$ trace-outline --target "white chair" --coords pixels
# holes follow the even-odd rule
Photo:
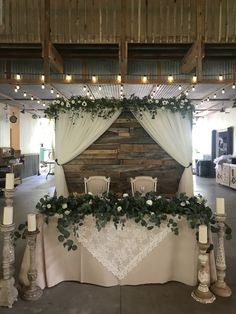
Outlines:
[[[90,192],[95,195],[98,195],[107,192],[107,193],[109,192],[110,182],[110,177],[100,176],[92,176],[88,178],[84,178],[85,192],[86,194]]]
[[[131,184],[132,194],[134,197],[135,192],[138,192],[142,194],[145,194],[152,191],[156,192],[157,186],[157,178],[153,178],[150,176],[138,176],[134,178],[131,178],[130,180]]]

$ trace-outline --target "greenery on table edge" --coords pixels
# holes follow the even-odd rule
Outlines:
[[[86,216],[91,215],[95,218],[96,226],[99,232],[110,221],[114,222],[115,229],[119,225],[125,227],[127,219],[132,219],[138,224],[150,230],[155,227],[159,227],[165,221],[175,235],[179,234],[178,222],[182,217],[186,218],[191,228],[196,229],[196,236],[198,240],[198,227],[201,223],[209,226],[214,233],[219,231],[215,216],[210,208],[206,205],[206,201],[201,195],[189,197],[182,193],[179,197],[166,198],[154,192],[147,193],[144,197],[138,193],[133,197],[126,194],[120,196],[110,192],[99,196],[95,196],[91,194],[80,195],[75,192],[66,197],[60,196],[59,197],[46,195],[40,199],[36,206],[39,212],[44,215],[47,224],[50,217],[57,217],[57,228],[59,232],[58,240],[69,250],[76,250],[77,246],[70,237],[72,232],[73,235],[79,235],[79,227],[83,225]],[[24,236],[23,232],[26,227],[27,223],[20,225],[15,234],[16,239]],[[232,229],[225,223],[225,235],[228,240],[232,238]]]
[[[85,112],[91,114],[92,119],[96,116],[101,117],[105,119],[110,118],[116,111],[121,110],[129,110],[140,115],[138,116],[142,117],[143,112],[148,111],[151,115],[153,120],[158,113],[158,109],[166,110],[170,110],[172,112],[180,112],[184,118],[187,114],[191,119],[194,107],[184,93],[181,96],[177,98],[176,97],[168,98],[154,99],[150,97],[145,97],[141,99],[133,95],[129,98],[118,99],[112,98],[91,99],[87,97],[77,96],[73,96],[69,99],[61,98],[56,99],[49,103],[48,108],[44,112],[47,117],[57,119],[61,113],[69,113],[71,116],[71,118],[75,123],[76,117],[82,117]]]

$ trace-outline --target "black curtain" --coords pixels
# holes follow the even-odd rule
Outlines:
[[[228,129],[227,127],[227,133],[228,131],[227,138],[227,154],[233,154],[233,127],[229,127]]]
[[[212,134],[211,147],[211,159],[213,162],[216,157],[216,136],[217,132],[216,130],[212,130]]]

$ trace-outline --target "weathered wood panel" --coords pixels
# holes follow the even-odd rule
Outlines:
[[[203,2],[203,16],[204,14],[203,36],[205,42],[234,43],[236,39],[236,0],[230,0],[143,0],[119,0],[115,1],[105,0],[88,0],[84,1],[80,0],[51,0],[51,11],[50,15],[51,25],[51,34],[52,42],[57,43],[118,43],[122,37],[129,42],[142,43],[193,43],[197,38],[197,5]],[[15,43],[13,42],[25,43],[29,42],[34,43],[38,43],[42,42],[41,32],[44,25],[44,0],[2,0],[2,22],[0,26],[0,42]]]
[[[84,192],[84,185],[83,181],[85,177],[96,175],[103,175],[111,177],[111,190],[118,193],[128,192],[131,193],[130,181],[130,177],[134,177],[140,175],[148,175],[159,178],[157,188],[160,193],[165,194],[175,194],[178,188],[178,184],[184,168],[172,158],[158,145],[157,145],[130,113],[123,113],[107,131],[93,144],[85,151],[70,162],[64,165],[64,169],[68,186],[70,192],[76,191],[81,193]],[[127,133],[128,121],[132,126],[129,130],[129,137],[122,137],[119,132],[115,133],[111,131],[119,120],[119,127],[122,131],[122,120],[124,124],[124,129]]]

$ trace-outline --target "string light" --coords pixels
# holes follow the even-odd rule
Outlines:
[[[235,83],[232,85],[232,89],[235,89],[236,88]]]
[[[195,86],[193,84],[192,89],[193,93],[195,90]]]
[[[185,91],[186,96],[190,95],[189,94],[188,90]]]
[[[221,73],[219,76],[219,81],[223,81],[223,75]]]
[[[94,75],[92,75],[92,82],[95,83],[97,82],[97,77]]]
[[[33,95],[32,97],[31,95],[31,101],[35,100],[34,99]]]
[[[117,82],[119,82],[120,84],[121,80],[121,74],[118,74],[117,77]]]
[[[16,80],[20,80],[21,78],[21,76],[18,72],[16,75]]]
[[[20,88],[19,84],[17,84],[16,87],[17,90],[21,89]]]
[[[192,80],[193,83],[197,83],[197,76],[195,75],[193,75]]]
[[[25,98],[27,96],[26,92],[24,92],[23,95]]]
[[[91,92],[87,91],[87,95],[89,98],[90,93]]]
[[[69,82],[72,80],[72,76],[70,74],[66,74],[66,81]]]
[[[16,86],[14,90],[17,94],[18,90],[17,87]]]
[[[171,74],[169,75],[168,76],[168,82],[171,83],[172,83],[174,79],[173,80],[173,75]]]
[[[45,103],[44,101],[42,105],[45,107],[46,104]]]
[[[56,96],[58,99],[60,96],[58,92]]]
[[[222,89],[222,94],[225,94],[225,89]]]
[[[182,89],[182,86],[180,85],[179,84],[178,88],[181,92]]]
[[[120,87],[121,92],[122,90],[123,92],[124,87],[122,84]]]
[[[216,98],[216,92],[213,97]]]
[[[103,90],[102,89],[101,85],[99,85],[99,91]]]
[[[208,103],[210,100],[209,96],[207,99]]]
[[[83,89],[83,91],[86,91],[87,88],[84,84]]]
[[[41,88],[44,89],[45,89],[45,85],[46,84],[42,83]]]
[[[54,93],[54,89],[52,88],[51,87],[50,93],[53,94]]]
[[[44,81],[45,79],[45,75],[43,73],[41,76],[41,80]]]
[[[142,83],[147,83],[147,76],[145,74],[142,78]]]
[[[40,104],[40,100],[37,100],[37,103]]]

